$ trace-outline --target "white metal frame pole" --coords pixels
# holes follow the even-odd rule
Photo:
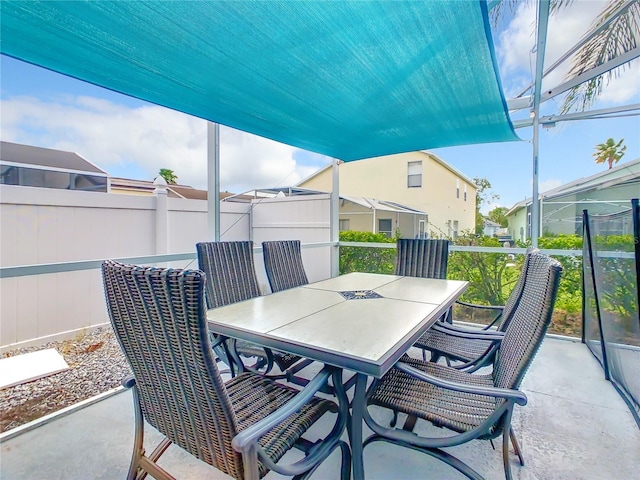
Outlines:
[[[549,0],[539,0],[537,24],[538,25],[537,36],[536,59],[536,72],[533,97],[532,113],[533,117],[533,186],[531,212],[531,236],[532,246],[537,247],[540,234],[540,221],[539,186],[539,133],[540,129],[539,120],[539,112],[545,52],[550,4]]]
[[[207,122],[207,162],[208,166],[207,171],[208,207],[207,219],[208,233],[209,239],[216,241],[220,241],[220,178],[219,174],[220,152],[220,127],[218,123]]]
[[[330,198],[330,235],[333,246],[331,248],[331,276],[336,278],[339,274],[339,209],[340,205],[339,186],[339,163],[337,159],[333,159],[332,172],[332,190]]]

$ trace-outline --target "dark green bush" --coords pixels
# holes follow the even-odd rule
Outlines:
[[[611,258],[597,258],[600,266],[599,273],[603,277],[598,280],[602,285],[603,298],[602,307],[623,316],[629,316],[636,312],[633,300],[634,285],[633,264],[633,259]],[[569,256],[556,256],[563,266],[563,272],[555,307],[570,313],[581,312],[582,300],[582,258]],[[593,245],[599,252],[606,251],[632,252],[634,248],[634,240],[632,235],[616,235],[602,236],[598,235],[593,240]],[[539,247],[543,249],[567,249],[582,250],[582,237],[577,235],[559,235],[539,238]]]
[[[520,273],[524,256],[503,253],[465,252],[451,251],[448,264],[448,279],[468,280],[470,284],[462,299],[468,302],[487,305],[504,305]],[[567,335],[580,336],[582,321],[582,257],[560,255],[556,257],[563,266],[563,270],[550,331]],[[604,258],[600,262],[604,284],[616,286],[604,290],[603,308],[625,319],[636,312],[632,294],[634,276],[630,266],[633,263],[624,259]],[[390,274],[394,272],[396,255],[395,248],[341,247],[340,252],[340,274],[357,271]],[[539,238],[539,249],[582,250],[582,237],[577,235],[558,235]],[[633,251],[633,236],[596,237],[599,250],[620,251]],[[395,243],[396,238],[389,238],[382,234],[347,231],[340,233],[340,240],[347,242]],[[454,240],[456,245],[491,247],[503,246],[496,238],[471,235],[465,235]],[[478,312],[458,310],[457,318],[482,322],[487,322],[489,318],[471,317]]]
[[[523,256],[504,253],[495,253],[454,251],[450,253],[448,267],[448,279],[469,280],[470,284],[462,299],[468,302],[489,305],[504,305],[518,277],[522,266]],[[461,236],[454,241],[456,245],[491,247],[502,247],[501,243],[497,238],[491,237]]]
[[[339,264],[340,274],[344,274],[352,272],[358,272],[390,274],[394,273],[396,253],[395,248],[349,247],[341,247]],[[383,234],[376,234],[368,232],[348,231],[342,231],[339,235],[340,241],[351,242],[394,243],[395,243],[397,238],[390,238]]]

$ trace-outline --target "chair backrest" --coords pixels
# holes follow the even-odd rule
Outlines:
[[[396,275],[430,278],[445,279],[447,274],[448,255],[449,241],[437,239],[397,239],[397,260],[395,272]]]
[[[494,365],[493,374],[495,387],[517,389],[540,346],[551,320],[562,268],[557,261],[546,255],[539,253],[531,253],[529,257],[529,263],[523,291],[516,305],[511,319],[499,348]]]
[[[284,240],[282,241],[266,241],[262,242],[264,262],[266,272],[271,289],[273,293],[292,288],[309,283],[302,260],[301,251],[301,244],[299,240]]]
[[[254,266],[253,241],[233,241],[231,242],[202,242],[196,244],[199,268],[205,273],[207,282],[205,291],[208,308],[214,308],[260,296],[260,292]]]
[[[527,250],[522,268],[515,285],[510,294],[504,306],[498,329],[500,331],[505,331],[512,317],[512,314],[523,291],[528,269],[530,257],[531,253],[539,253],[539,249],[530,247]]]
[[[200,459],[236,478],[242,478],[242,458],[232,447],[231,442],[238,430],[238,422],[216,365],[207,327],[204,293],[205,277],[201,271],[168,269],[127,265],[112,261],[104,261],[102,271],[108,312],[117,338],[134,374],[140,403],[145,420],[173,442]]]

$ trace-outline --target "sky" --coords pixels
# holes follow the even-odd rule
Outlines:
[[[106,90],[5,56],[0,56],[0,139],[6,141],[76,152],[115,177],[152,180],[161,168],[173,169],[180,183],[206,189],[206,121]],[[595,146],[611,137],[617,141],[623,138],[628,150],[618,165],[640,157],[640,116],[628,116],[623,118],[558,123],[554,128],[540,130],[539,157],[539,190],[543,192],[567,182],[597,173],[608,167],[594,163]],[[221,127],[221,190],[239,193],[255,188],[294,185],[332,161],[327,157],[225,127]],[[486,178],[499,198],[485,207],[484,213],[496,206],[510,207],[532,194],[533,129],[529,127],[516,130],[522,141],[441,148],[430,150],[471,179],[478,177]],[[535,67],[535,12],[533,2],[519,4],[492,33],[506,99],[512,98],[532,80]],[[587,30],[604,5],[602,1],[578,0],[550,18],[545,63],[549,65],[571,47]],[[640,103],[640,59],[636,59],[605,87],[605,92],[592,108],[604,108]],[[571,64],[566,62],[544,80],[544,87],[554,86],[562,82]],[[541,116],[559,113],[562,97],[541,104]],[[512,119],[523,118],[521,113]]]

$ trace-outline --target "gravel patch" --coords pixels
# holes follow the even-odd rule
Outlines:
[[[55,348],[62,355],[69,366],[69,370],[23,384],[0,390],[0,432],[4,432],[99,394],[120,386],[121,380],[131,372],[130,368],[110,327],[101,327],[89,334],[75,339],[58,342],[51,342],[40,346],[13,350],[3,355],[7,357],[49,348]]]

